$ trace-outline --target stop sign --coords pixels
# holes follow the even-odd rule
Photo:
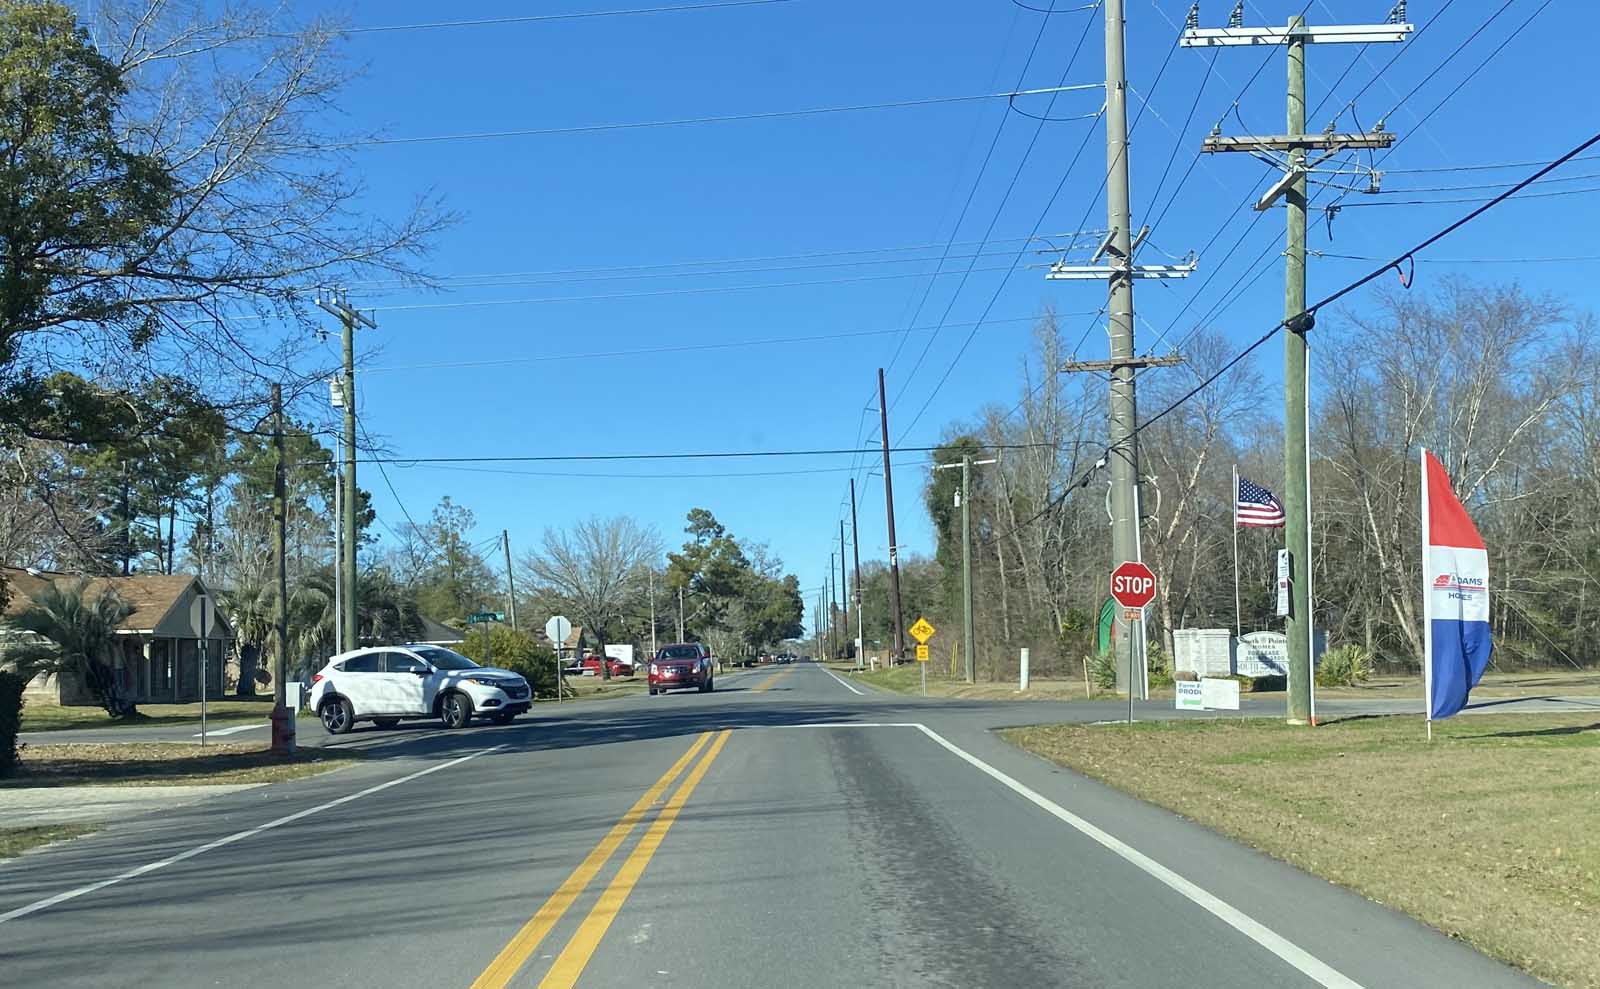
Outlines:
[[[1154,598],[1156,584],[1155,577],[1151,570],[1142,562],[1123,562],[1112,572],[1110,586],[1112,597],[1125,608],[1142,608],[1150,603]]]

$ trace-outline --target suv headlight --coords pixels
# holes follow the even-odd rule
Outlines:
[[[469,676],[462,679],[472,683],[487,687],[500,688],[509,685],[504,681],[498,678],[493,678],[473,676]]]

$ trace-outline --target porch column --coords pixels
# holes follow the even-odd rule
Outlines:
[[[179,703],[180,662],[177,649],[177,640],[173,638],[168,638],[168,654],[170,666],[173,697],[173,704]]]

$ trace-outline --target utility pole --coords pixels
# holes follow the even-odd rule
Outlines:
[[[835,613],[837,605],[837,590],[834,578],[833,565],[833,556],[830,552],[827,576],[824,583],[827,609],[826,616],[826,623],[828,634],[828,659],[832,660],[836,647],[836,632]]]
[[[841,518],[840,523],[840,548],[839,552],[841,599],[843,610],[841,617],[841,633],[846,642],[846,653],[854,652],[849,645],[849,626],[850,604],[849,590],[850,586],[846,569],[845,540],[845,524]]]
[[[517,631],[518,627],[513,570],[510,551],[508,530],[503,529],[502,534],[505,561],[508,583],[508,611],[512,630]]]
[[[650,601],[650,633],[651,643],[650,660],[654,660],[658,653],[656,603],[654,596],[654,572],[652,567],[648,572],[648,589]]]
[[[353,649],[359,647],[357,572],[357,507],[359,499],[356,476],[356,400],[354,358],[354,332],[357,324],[375,329],[376,322],[349,305],[340,290],[325,290],[316,296],[316,305],[340,319],[342,330],[343,356],[343,377],[341,385],[344,417],[343,541],[341,567],[344,579],[342,624],[345,647]]]
[[[975,682],[975,649],[974,600],[971,559],[970,510],[970,479],[972,467],[997,463],[995,458],[976,461],[970,455],[963,455],[960,464],[943,464],[935,466],[934,470],[961,468],[960,490],[956,498],[961,509],[964,636],[964,671],[966,683]]]
[[[894,639],[889,659],[891,667],[904,659],[905,635],[898,566],[898,551],[895,526],[886,396],[884,369],[878,368],[878,374],[882,447],[885,487],[889,559],[890,595],[894,629]]]
[[[1206,137],[1202,152],[1246,152],[1258,155],[1284,154],[1284,175],[1253,207],[1263,212],[1283,197],[1287,213],[1285,283],[1285,482],[1284,486],[1285,538],[1291,561],[1290,613],[1286,621],[1288,680],[1287,722],[1299,725],[1316,723],[1313,697],[1314,620],[1311,584],[1309,433],[1307,373],[1309,358],[1308,335],[1315,318],[1306,312],[1306,191],[1308,170],[1344,150],[1388,148],[1395,141],[1379,119],[1376,131],[1365,133],[1335,133],[1332,122],[1319,136],[1305,134],[1305,46],[1309,43],[1402,43],[1413,27],[1405,21],[1405,1],[1398,0],[1387,24],[1308,27],[1301,15],[1292,16],[1286,27],[1247,28],[1240,24],[1242,9],[1236,8],[1229,28],[1200,29],[1196,9],[1191,9],[1181,46],[1284,45],[1288,53],[1287,134],[1274,136]],[[1307,163],[1307,151],[1323,152],[1314,162]]]
[[[853,588],[857,625],[856,667],[861,667],[864,663],[862,656],[865,644],[864,625],[863,591],[860,567],[859,546],[859,532],[857,516],[854,477],[850,481],[852,551],[854,562],[854,584]]]
[[[273,519],[274,525],[273,548],[275,589],[273,612],[274,660],[273,680],[274,704],[271,714],[271,749],[274,755],[293,756],[295,749],[295,711],[288,710],[286,686],[288,638],[287,631],[286,486],[285,475],[286,469],[281,384],[272,384],[271,391],[275,459],[273,481]]]
[[[679,613],[678,622],[678,641],[681,643],[686,641],[684,603],[684,590],[681,585],[678,589],[678,609]]]
[[[1140,526],[1142,507],[1135,376],[1140,368],[1181,362],[1179,357],[1140,357],[1135,354],[1133,280],[1141,278],[1185,278],[1196,269],[1193,254],[1182,264],[1135,265],[1134,256],[1149,231],[1146,226],[1135,236],[1131,229],[1124,24],[1124,0],[1105,0],[1104,11],[1106,81],[1107,203],[1108,233],[1086,266],[1063,261],[1051,266],[1045,277],[1052,280],[1107,280],[1109,287],[1107,308],[1110,361],[1071,361],[1059,369],[1064,372],[1095,370],[1109,372],[1108,461],[1112,483],[1107,505],[1112,532],[1111,566],[1142,559]],[[1128,692],[1130,700],[1148,698],[1147,677],[1133,677],[1133,669],[1142,667],[1143,623],[1135,623],[1116,640],[1118,690]],[[972,661],[969,645],[968,669]]]

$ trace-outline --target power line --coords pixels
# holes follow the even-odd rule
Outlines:
[[[881,452],[881,448],[846,447],[790,450],[711,451],[691,452],[563,455],[428,456],[398,456],[357,458],[359,463],[408,464],[613,462],[672,460],[710,460],[752,458],[776,458],[849,455],[864,452]],[[941,448],[933,446],[890,446],[890,453],[931,453]],[[989,444],[992,449],[1030,449],[1050,446],[1042,443],[1020,443],[1016,444]],[[304,464],[329,461],[300,461]]]
[[[342,33],[353,34],[389,33],[411,31],[533,23],[651,14],[686,12],[769,5],[790,2],[792,0],[720,0],[720,2],[707,2],[679,5],[534,15],[510,16],[476,19],[426,22],[346,28]]]
[[[448,465],[418,464],[415,469],[423,469],[527,477],[544,477],[592,479],[711,479],[757,478],[813,475],[850,472],[854,467],[824,467],[789,470],[742,472],[637,473],[550,472]],[[933,461],[918,461],[896,462],[894,466],[925,466]]]
[[[1083,84],[1050,88],[959,96],[936,97],[858,104],[665,119],[658,120],[603,123],[556,127],[389,138],[377,137],[352,140],[347,146],[385,146],[593,133],[757,120],[787,119],[822,115],[955,104],[996,99],[1014,100],[1019,97],[1041,95],[1101,88],[1100,84]]]
[[[821,279],[724,286],[708,286],[626,293],[607,293],[591,295],[562,296],[500,300],[469,300],[450,302],[368,306],[362,309],[366,312],[417,311],[599,301],[610,301],[671,296],[709,294],[842,284],[955,274],[951,272],[906,272]],[[1012,265],[985,267],[977,271],[1009,271],[1015,268],[1015,259]],[[1016,254],[1017,259],[1026,251],[1025,247]]]

